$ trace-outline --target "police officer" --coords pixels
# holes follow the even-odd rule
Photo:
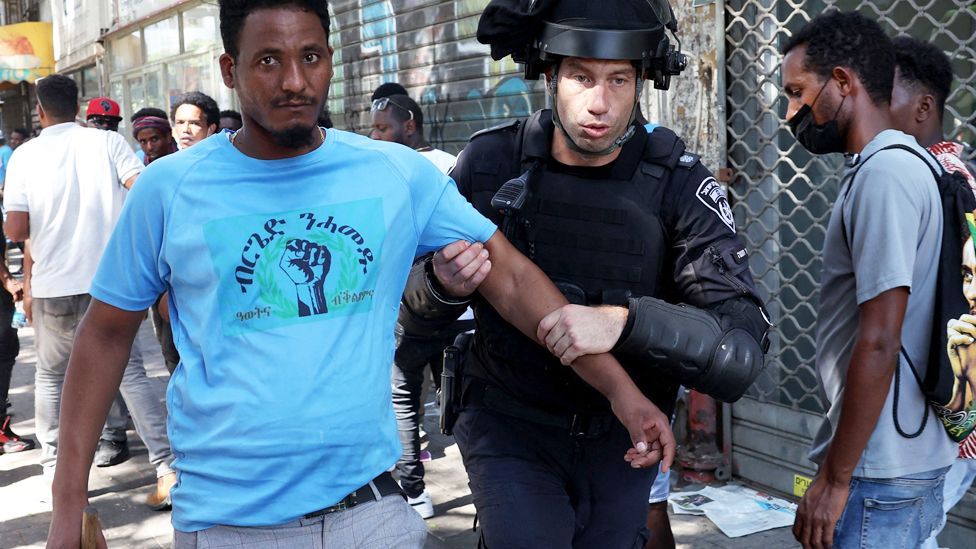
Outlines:
[[[640,125],[638,101],[645,79],[664,89],[686,63],[666,35],[677,28],[667,0],[549,1],[493,0],[479,22],[478,39],[490,44],[496,60],[508,55],[525,64],[527,80],[543,73],[554,108],[474,135],[452,173],[462,194],[503,229],[511,241],[546,272],[572,303],[543,319],[538,332],[553,354],[522,336],[482,299],[473,299],[477,328],[464,365],[464,388],[454,432],[468,473],[486,547],[642,547],[646,540],[647,498],[656,470],[629,468],[618,459],[629,445],[628,433],[612,418],[608,403],[564,366],[582,354],[611,350],[645,394],[668,415],[672,410],[678,385],[684,383],[728,402],[741,396],[761,370],[767,324],[750,275],[746,250],[737,235],[724,189],[671,130]],[[402,321],[424,323],[458,314],[471,290],[471,273],[478,272],[478,246],[461,243],[437,254],[425,269],[415,269],[405,294]]]

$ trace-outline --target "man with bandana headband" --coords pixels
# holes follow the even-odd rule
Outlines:
[[[648,496],[656,471],[627,468],[616,457],[627,444],[626,430],[612,420],[607,402],[583,384],[566,365],[584,355],[612,351],[644,393],[667,414],[672,411],[678,386],[684,383],[725,401],[737,400],[761,371],[766,321],[749,271],[747,253],[736,233],[725,190],[671,130],[639,123],[638,101],[646,79],[662,90],[687,62],[666,35],[677,28],[667,1],[491,1],[479,22],[478,39],[490,45],[495,60],[509,55],[525,65],[527,80],[543,74],[554,109],[474,134],[451,174],[465,198],[499,225],[512,242],[556,283],[572,303],[543,318],[537,333],[550,350],[535,347],[479,296],[472,301],[478,327],[465,357],[460,412],[454,430],[465,463],[482,530],[484,547],[643,547],[647,540]],[[480,244],[455,243],[435,255],[425,268],[414,269],[401,309],[401,322],[418,330],[463,311],[485,267]]]
[[[176,152],[177,148],[175,141],[172,137],[172,128],[167,118],[149,115],[134,118],[132,133],[144,154],[143,163],[148,165],[155,160],[172,153]]]
[[[800,143],[814,154],[847,152],[849,170],[843,179],[825,236],[818,322],[816,365],[829,408],[814,441],[810,457],[820,468],[799,506],[793,532],[804,547],[919,547],[944,519],[941,496],[944,474],[958,451],[934,414],[925,414],[928,406],[903,355],[908,354],[923,379],[927,372],[943,225],[941,199],[932,171],[941,172],[937,160],[910,136],[896,130],[890,111],[895,70],[894,45],[876,22],[857,13],[831,11],[816,17],[791,37],[784,48],[783,87],[789,103],[786,120]]]

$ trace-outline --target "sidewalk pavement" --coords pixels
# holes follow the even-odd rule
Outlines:
[[[153,512],[142,502],[155,484],[154,470],[148,462],[146,449],[133,429],[128,434],[132,457],[124,463],[110,468],[92,468],[90,479],[90,501],[98,510],[109,548],[169,548],[173,538],[168,512]],[[430,440],[426,446],[434,460],[427,463],[426,482],[435,503],[435,516],[427,521],[429,533],[426,549],[473,549],[477,544],[477,533],[472,531],[475,512],[458,448],[453,440],[437,433],[437,417],[429,412],[424,423]],[[38,463],[40,449],[24,453],[0,455],[0,549],[44,547],[51,514],[51,503]],[[757,549],[798,547],[787,527],[735,539],[727,538],[705,518],[682,515],[670,517],[678,548],[730,548]],[[33,437],[33,379],[35,358],[32,329],[23,327],[20,332],[22,350],[14,370],[10,399],[13,404],[13,429],[20,435]],[[159,395],[162,400],[168,376],[149,322],[144,322],[138,336],[147,343],[142,348],[154,350],[145,357],[147,369],[159,386]]]

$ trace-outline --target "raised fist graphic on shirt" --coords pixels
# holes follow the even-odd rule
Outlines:
[[[327,302],[324,291],[325,281],[331,266],[331,253],[325,245],[302,239],[293,239],[288,242],[279,264],[280,268],[287,274],[296,287],[299,315],[303,317],[320,314],[328,312]]]

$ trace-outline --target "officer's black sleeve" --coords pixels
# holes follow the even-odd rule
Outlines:
[[[697,163],[685,182],[673,181],[666,221],[670,230],[671,246],[675,257],[673,274],[679,293],[685,302],[700,307],[707,307],[734,297],[750,297],[760,303],[749,268],[748,256],[744,243],[737,234],[733,214],[724,189],[704,166]]]
[[[704,166],[697,162],[691,169],[676,167],[663,205],[662,218],[667,230],[673,259],[673,276],[679,301],[685,304],[723,314],[731,313],[741,317],[741,310],[754,309],[755,314],[749,316],[744,327],[758,339],[762,338],[768,325],[760,310],[762,302],[755,287],[749,267],[749,259],[743,240],[737,235],[733,214],[724,189]],[[626,338],[636,319],[632,313],[620,341]],[[740,305],[724,304],[728,299]],[[634,306],[630,311],[639,313]]]
[[[733,215],[724,190],[703,166],[697,164],[691,168],[677,167],[661,215],[668,231],[674,265],[673,277],[681,304],[669,303],[653,297],[630,299],[628,321],[614,351],[648,358],[654,364],[665,369],[685,384],[725,401],[734,401],[742,395],[761,370],[768,324],[749,270],[748,255],[742,240],[736,235]]]

